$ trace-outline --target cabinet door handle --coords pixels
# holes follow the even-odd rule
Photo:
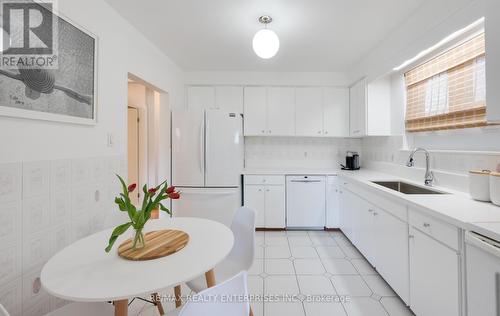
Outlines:
[[[321,131],[316,132],[319,134],[321,134]]]
[[[269,192],[271,190],[267,189],[266,192]]]
[[[325,134],[328,134],[328,131],[324,131]]]
[[[368,212],[373,212],[373,210],[372,209],[368,209]]]
[[[262,192],[262,189],[257,190],[260,192]]]
[[[414,237],[415,236],[410,234],[408,237],[409,239],[413,239]]]
[[[269,135],[271,133],[273,132],[270,130],[268,130]]]
[[[376,216],[379,214],[376,212],[374,212],[373,215]]]
[[[431,226],[429,223],[423,223],[423,226],[427,228]]]
[[[265,133],[265,130],[260,131],[263,133]]]

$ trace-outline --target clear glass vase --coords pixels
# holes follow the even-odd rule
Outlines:
[[[145,247],[146,245],[146,243],[142,229],[139,229],[135,230],[135,233],[133,241],[133,246],[132,244],[133,249],[140,249]]]

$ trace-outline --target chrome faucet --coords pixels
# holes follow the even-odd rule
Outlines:
[[[425,185],[430,186],[431,186],[434,180],[434,175],[432,171],[430,171],[430,155],[428,151],[426,149],[422,148],[415,148],[410,154],[407,163],[406,162],[407,167],[413,167],[414,165],[414,154],[419,151],[425,152],[426,164],[425,181]]]

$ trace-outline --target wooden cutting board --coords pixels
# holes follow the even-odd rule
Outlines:
[[[159,230],[146,233],[144,237],[146,242],[146,247],[139,249],[132,249],[133,239],[128,239],[119,246],[118,251],[119,256],[127,260],[142,261],[156,259],[170,255],[184,248],[187,244],[189,240],[189,235],[182,231],[176,230]]]

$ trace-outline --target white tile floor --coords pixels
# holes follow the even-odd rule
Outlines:
[[[285,295],[296,296],[294,301],[258,302],[252,303],[255,316],[380,316],[409,316],[414,315],[396,295],[393,291],[341,232],[303,231],[290,231],[288,232],[257,232],[257,248],[255,261],[249,272],[249,293],[256,295]],[[150,316],[159,315],[154,306],[135,301],[132,305],[131,315]],[[191,293],[188,288],[183,287],[183,294]],[[165,306],[168,311],[174,307],[171,303]],[[318,299],[331,300],[326,302],[317,302]]]

